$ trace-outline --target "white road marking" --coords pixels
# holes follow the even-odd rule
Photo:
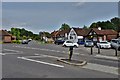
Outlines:
[[[56,64],[45,62],[36,60],[23,57],[19,57],[17,58],[25,60],[38,63],[45,64],[57,67],[63,68],[64,66]]]
[[[13,50],[9,49],[3,49],[7,51],[18,52],[22,53],[22,51]]]
[[[0,53],[0,55],[4,55],[6,54]]]
[[[8,55],[17,54],[23,54],[21,53],[4,53],[4,55]]]
[[[86,63],[88,64],[82,67],[83,68],[93,70],[104,72],[118,75],[118,68],[116,67],[107,66],[98,64],[90,63]]]
[[[103,58],[115,60],[119,60],[118,57],[109,56],[101,55],[95,55],[96,58]]]
[[[32,47],[31,48],[30,47],[21,47],[21,46],[15,46],[15,47],[19,47],[20,48],[34,49],[34,50],[52,51],[52,52],[61,52],[61,53],[65,53],[65,51],[63,52],[62,51],[50,50],[50,49],[32,48]],[[13,46],[14,47],[14,46]]]
[[[84,54],[78,54],[81,55],[86,55]]]
[[[29,56],[25,56],[26,58],[30,58],[43,57],[47,57],[59,59],[59,58],[63,58],[64,57],[60,57],[48,55],[39,54],[41,55]]]

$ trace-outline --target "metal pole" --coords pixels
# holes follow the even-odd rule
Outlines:
[[[93,47],[91,45],[91,56],[93,53]]]
[[[100,54],[100,46],[98,46],[98,54]]]
[[[117,56],[117,50],[119,49],[115,48],[115,56]]]

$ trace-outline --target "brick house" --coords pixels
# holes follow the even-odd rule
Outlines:
[[[114,30],[106,29],[108,30],[103,30],[95,28],[94,28],[90,29],[90,30],[86,37],[88,39],[92,39],[94,41],[101,41],[105,40],[110,41],[112,39],[118,38],[117,37],[118,33]]]
[[[12,41],[12,35],[8,33],[8,32],[4,30],[0,30],[0,40],[3,42],[7,43],[11,43]]]

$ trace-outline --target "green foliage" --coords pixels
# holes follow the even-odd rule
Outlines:
[[[36,41],[37,40],[39,39],[39,35],[37,34],[33,34],[33,32],[25,30],[24,28],[20,29],[21,28],[11,28],[11,31],[8,32],[11,33],[14,37],[15,35],[17,40],[23,39],[27,39],[32,38],[33,40],[33,37]]]
[[[21,43],[21,41],[19,40],[13,40],[12,43],[22,44]]]
[[[58,30],[65,30],[70,29],[70,26],[68,24],[64,23],[65,24],[62,24],[61,28]]]
[[[120,31],[120,18],[114,17],[116,18],[112,18],[111,21],[111,23],[115,26],[115,30]]]
[[[23,39],[27,39],[27,37],[25,36],[23,36]]]
[[[84,25],[83,29],[88,29],[88,27]]]
[[[100,22],[101,21],[94,23],[93,22],[90,26],[90,28],[96,28],[101,27],[103,29],[112,29],[117,31],[120,30],[120,18],[114,17],[116,18],[112,18],[109,22],[109,20]]]

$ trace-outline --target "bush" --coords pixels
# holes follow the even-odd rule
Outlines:
[[[19,40],[12,40],[12,43],[15,43],[20,44],[22,42]]]

